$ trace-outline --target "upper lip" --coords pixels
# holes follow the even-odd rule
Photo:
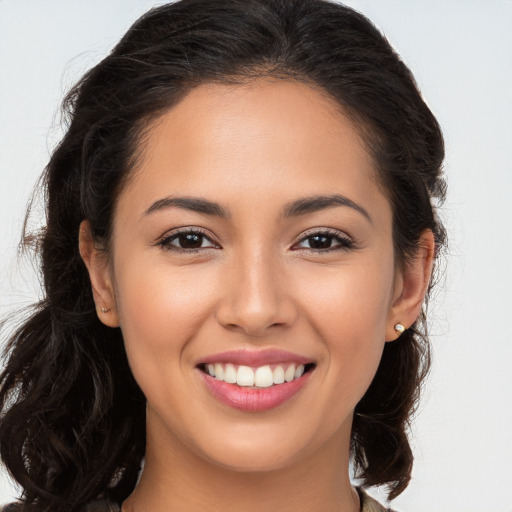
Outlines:
[[[230,363],[236,365],[243,365],[253,367],[257,367],[269,364],[291,363],[304,364],[312,363],[312,360],[300,355],[287,351],[274,349],[252,350],[242,349],[223,352],[204,357],[199,361],[198,365],[221,363]]]

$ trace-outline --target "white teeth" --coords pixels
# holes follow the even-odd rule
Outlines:
[[[237,373],[237,377],[236,381],[239,386],[254,386],[254,371],[250,367],[242,365],[238,367]],[[216,378],[218,378],[217,375],[216,373]]]
[[[290,382],[301,377],[304,373],[305,369],[305,365],[288,364],[285,371],[285,365],[276,365],[272,371],[271,365],[266,365],[256,368],[242,365],[238,367],[230,363],[225,364],[219,363],[205,365],[205,369],[208,374],[218,380],[245,387],[252,387],[265,388],[281,384],[285,382]]]
[[[214,369],[215,367],[215,377],[220,380],[224,380],[224,370],[222,365],[218,363],[216,363]]]
[[[273,385],[273,373],[270,366],[266,365],[267,366],[258,367],[255,373],[254,378],[254,382],[255,386],[264,388],[269,387]]]
[[[284,377],[286,382],[290,382],[294,379],[295,373],[295,365],[293,364],[289,366],[285,372]]]
[[[285,379],[285,374],[284,369],[283,367],[279,365],[274,369],[273,374],[273,383],[276,384],[280,384],[284,383]]]
[[[223,380],[228,383],[236,383],[237,381],[237,372],[233,364],[227,364],[225,368],[224,374],[224,378]]]

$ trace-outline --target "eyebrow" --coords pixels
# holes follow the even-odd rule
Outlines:
[[[173,207],[197,212],[202,214],[218,216],[222,218],[229,218],[230,214],[228,210],[224,208],[217,203],[212,202],[205,199],[192,197],[174,197],[170,196],[156,201],[144,212],[144,216],[166,209]]]
[[[351,208],[361,214],[372,224],[373,222],[368,212],[361,206],[352,200],[339,194],[324,196],[322,195],[302,198],[289,203],[283,210],[283,217],[294,217],[338,206],[343,206]],[[174,197],[170,196],[156,201],[144,212],[144,216],[173,207],[197,212],[202,214],[218,216],[225,219],[231,217],[230,211],[219,204],[205,199],[193,197]]]
[[[287,205],[284,211],[284,217],[293,217],[326,209],[338,206],[345,206],[351,208],[364,216],[369,222],[373,224],[372,218],[364,208],[352,200],[340,194],[338,194],[324,196],[322,195],[317,196],[301,198]]]

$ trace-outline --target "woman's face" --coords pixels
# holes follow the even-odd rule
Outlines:
[[[141,151],[139,164],[118,199],[114,222],[112,252],[105,282],[113,305],[107,323],[120,325],[132,371],[147,399],[148,442],[162,450],[184,450],[219,465],[244,471],[280,468],[313,455],[323,447],[348,446],[354,408],[369,386],[379,364],[384,344],[398,320],[394,306],[402,291],[402,279],[395,267],[392,238],[392,210],[377,182],[371,160],[352,123],[337,110],[332,102],[313,88],[292,81],[259,81],[250,86],[201,85],[152,125]]]

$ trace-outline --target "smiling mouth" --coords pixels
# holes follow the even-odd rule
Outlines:
[[[243,387],[257,389],[268,388],[278,386],[285,383],[289,383],[299,379],[305,374],[310,372],[317,366],[313,363],[301,364],[292,363],[274,364],[268,364],[256,367],[226,363],[211,363],[207,364],[201,364],[197,367],[205,373],[216,380]]]

